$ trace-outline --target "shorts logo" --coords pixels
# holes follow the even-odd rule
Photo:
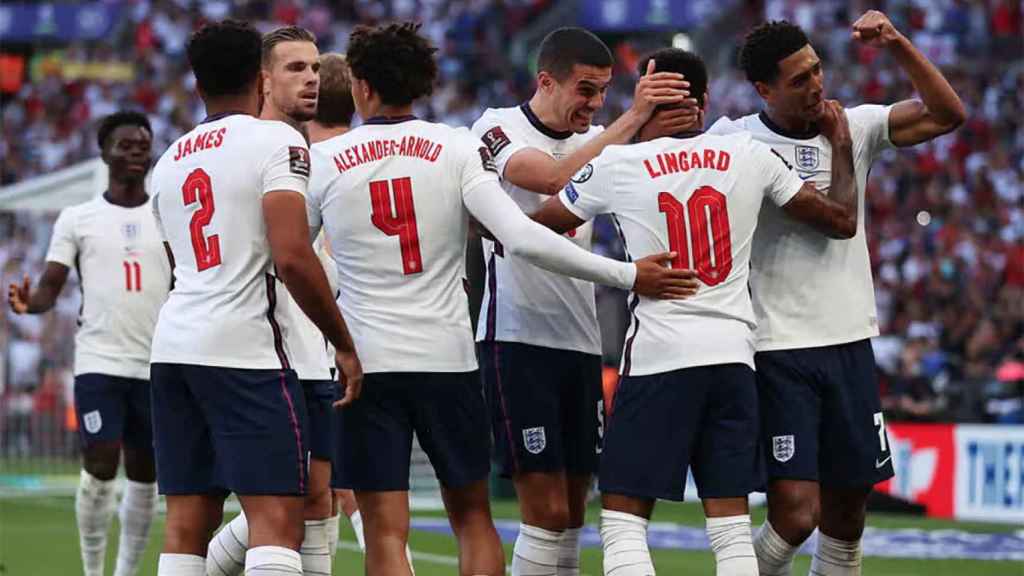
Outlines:
[[[793,456],[795,452],[795,440],[794,435],[785,435],[783,436],[773,436],[772,443],[773,455],[776,460],[783,463],[789,461]]]
[[[299,146],[289,146],[289,168],[292,173],[308,177],[310,174],[310,162],[309,153],[306,148]]]
[[[818,168],[819,164],[819,148],[812,146],[796,145],[795,150],[796,168],[803,170],[813,170]]]
[[[83,424],[86,431],[91,434],[94,434],[100,431],[102,427],[102,420],[100,412],[98,410],[94,410],[83,415]]]
[[[500,126],[494,126],[483,134],[482,140],[494,156],[498,156],[503,149],[512,143],[509,138]]]
[[[541,453],[546,447],[546,436],[544,427],[536,427],[532,428],[527,428],[522,430],[525,448],[530,453],[535,455]]]

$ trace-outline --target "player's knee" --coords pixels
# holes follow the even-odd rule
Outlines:
[[[298,550],[304,538],[304,525],[301,510],[291,506],[266,506],[247,514],[250,536],[250,546],[265,545],[276,545]]]
[[[550,497],[536,503],[530,507],[529,514],[524,515],[524,521],[528,524],[553,531],[560,531],[569,527],[570,519],[570,512],[567,500],[563,497]]]
[[[131,447],[124,447],[125,473],[128,479],[138,482],[152,483],[156,481],[156,471],[153,451]]]
[[[866,511],[865,507],[866,499],[866,494],[852,493],[845,497],[837,497],[825,498],[823,503],[820,522],[821,531],[834,538],[849,541],[859,540],[863,533]]]
[[[105,442],[92,445],[83,450],[83,468],[91,475],[100,480],[106,481],[111,480],[116,476],[119,464],[120,448],[120,444],[113,442]]]
[[[164,551],[205,556],[208,543],[220,522],[218,517],[215,524],[213,518],[201,519],[207,521],[195,521],[196,519],[169,516],[167,522],[164,547]]]
[[[305,499],[305,515],[306,519],[316,519],[325,518],[331,516],[333,511],[333,503],[332,494],[329,487],[322,490],[310,490]]]
[[[771,503],[769,511],[769,518],[774,529],[786,540],[791,544],[796,545],[801,543],[810,537],[819,524],[820,516],[820,507],[816,498],[795,497],[789,498],[775,498]]]

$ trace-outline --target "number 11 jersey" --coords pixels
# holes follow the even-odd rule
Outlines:
[[[576,178],[559,195],[565,207],[586,221],[601,213],[612,213],[630,260],[665,251],[677,252],[671,267],[696,270],[701,283],[697,295],[685,300],[655,300],[631,295],[629,306],[632,315],[626,336],[621,371],[623,375],[648,375],[697,366],[743,363],[753,368],[755,321],[747,285],[752,241],[762,203],[767,198],[780,207],[792,199],[804,184],[797,174],[765,145],[743,133],[726,136],[699,134],[684,138],[662,138],[634,145],[609,146],[593,163],[586,179]]]
[[[309,151],[300,133],[283,122],[260,120],[244,113],[210,118],[174,142],[152,170],[153,210],[162,233],[175,259],[174,286],[160,313],[153,340],[151,361],[233,368],[258,369],[291,368],[287,346],[290,327],[285,309],[291,300],[284,297],[285,286],[276,279],[267,237],[262,204],[263,195],[272,191],[292,191],[305,195],[309,176]]]

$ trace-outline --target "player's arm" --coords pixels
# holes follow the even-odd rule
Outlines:
[[[583,225],[586,221],[567,209],[560,199],[556,197],[546,200],[530,217],[536,222],[558,234],[564,234]]]
[[[38,314],[46,312],[52,309],[67,280],[69,269],[65,264],[49,260],[35,290],[31,290],[31,282],[29,276],[25,275],[21,284],[11,283],[8,292],[9,308],[16,314]]]
[[[924,142],[950,132],[960,126],[966,119],[966,112],[962,102],[941,72],[913,45],[911,41],[896,29],[885,14],[872,10],[866,13],[853,24],[852,38],[867,44],[886,48],[910,79],[921,98],[902,101],[892,106],[889,115],[889,138],[894,146],[909,146]]]
[[[845,112],[839,101],[831,100],[826,102],[826,111],[818,126],[832,145],[831,182],[828,195],[822,194],[809,182],[804,182],[797,193],[781,207],[789,216],[813,226],[830,238],[847,239],[856,236],[858,225],[858,198],[854,173],[852,142]],[[787,177],[792,183],[793,172],[787,168]]]
[[[262,205],[268,240],[277,275],[282,280],[297,304],[344,358],[342,369],[346,380],[346,393],[341,404],[346,404],[358,397],[362,380],[362,372],[353,341],[334,299],[324,270],[310,243],[305,198],[301,193],[290,190],[276,190],[263,195]]]
[[[647,74],[639,79],[636,87],[633,106],[600,134],[592,139],[568,156],[557,160],[535,148],[524,148],[513,154],[504,165],[503,178],[516,186],[545,195],[557,195],[570,179],[607,146],[628,142],[651,117],[656,107],[661,104],[686,104],[689,110],[696,107],[696,101],[688,98],[688,84],[680,74],[652,72],[655,60],[651,59]]]

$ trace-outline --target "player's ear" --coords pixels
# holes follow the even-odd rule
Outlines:
[[[537,77],[537,81],[538,87],[542,90],[546,92],[550,92],[554,87],[555,83],[555,79],[546,71],[538,71]]]
[[[270,73],[266,68],[261,68],[259,79],[260,93],[265,96],[269,96],[269,92],[271,87],[271,80]]]
[[[767,100],[771,96],[772,92],[771,86],[763,82],[758,81],[754,83],[755,89],[761,98]]]

